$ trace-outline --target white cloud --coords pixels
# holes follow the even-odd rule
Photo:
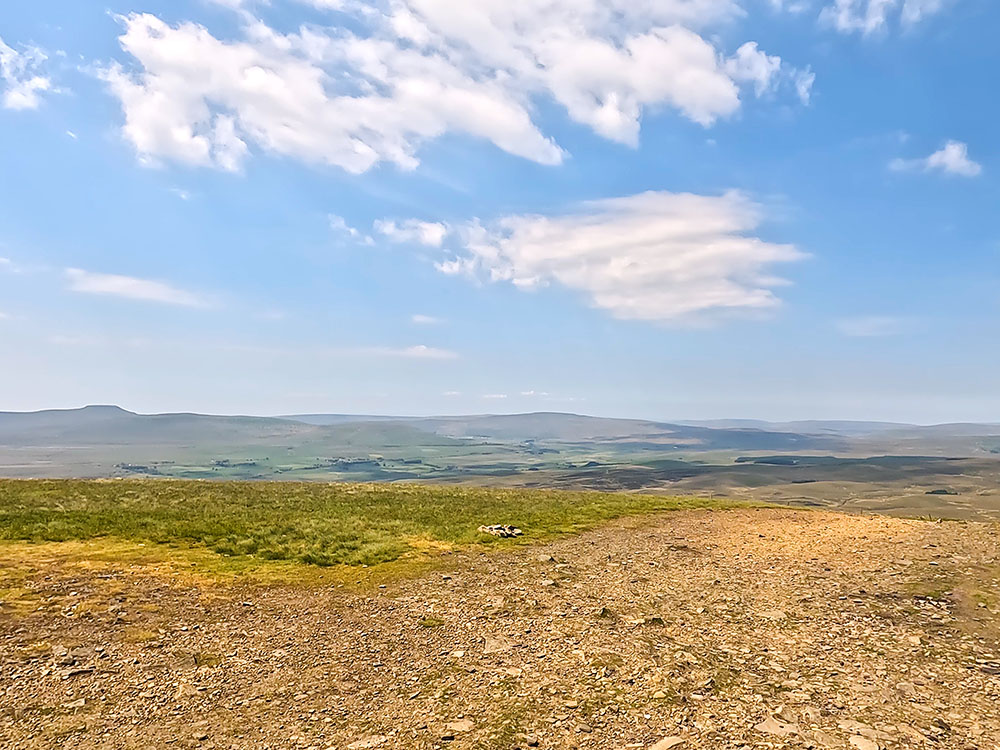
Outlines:
[[[421,345],[402,348],[382,347],[372,347],[359,350],[363,353],[382,356],[416,359],[445,360],[457,359],[459,355],[454,351]]]
[[[170,188],[169,191],[180,199],[184,201],[190,201],[192,196],[189,191],[179,188]]]
[[[442,396],[449,397],[457,397],[462,395],[460,391],[446,391],[442,393]]]
[[[161,282],[119,275],[95,273],[75,268],[70,268],[65,271],[70,290],[82,293],[113,296],[129,299],[192,307],[204,307],[208,304],[204,299],[190,292],[182,290]]]
[[[863,316],[843,319],[836,321],[836,327],[843,335],[851,337],[882,337],[898,335],[905,332],[907,321],[903,318],[888,316]]]
[[[33,47],[26,48],[20,52],[9,46],[0,37],[0,98],[5,108],[16,110],[36,109],[40,104],[40,94],[52,89],[51,79],[40,72],[47,58],[46,54],[40,49]]]
[[[32,270],[38,270],[36,269],[31,269],[21,266],[10,259],[5,257],[0,257],[0,273],[20,274]]]
[[[287,320],[290,316],[286,311],[278,309],[270,309],[268,310],[264,310],[254,313],[254,317],[261,320],[271,321],[273,322]]]
[[[839,31],[847,33],[857,31],[867,35],[883,30],[886,25],[889,14],[897,4],[897,0],[836,0],[833,4],[824,9],[821,14],[821,19],[829,23]]]
[[[547,397],[551,394],[543,391],[541,392],[533,390],[519,392],[522,397]]]
[[[945,7],[947,0],[880,0],[835,0],[832,4],[823,9],[820,16],[821,20],[831,25],[839,31],[846,33],[859,32],[866,36],[886,30],[891,17],[898,15],[900,23],[906,26],[911,26],[940,11]]]
[[[948,141],[943,147],[926,158],[908,159],[896,159],[889,163],[890,169],[897,171],[923,171],[927,172],[936,171],[964,177],[976,177],[982,173],[982,166],[969,158],[967,144],[956,141]]]
[[[11,317],[9,314],[2,311],[0,311],[0,321],[5,321],[10,319]]]
[[[770,91],[777,76],[781,69],[781,61],[780,57],[768,55],[759,50],[756,42],[747,42],[739,48],[734,56],[726,61],[726,71],[734,80],[753,83],[757,95],[760,96]]]
[[[534,215],[509,216],[486,226],[477,219],[453,231],[457,247],[451,257],[437,265],[446,274],[463,274],[496,282],[507,281],[524,290],[555,283],[584,293],[594,307],[607,310],[618,318],[666,322],[702,318],[722,314],[771,310],[781,303],[772,289],[785,283],[767,270],[773,264],[799,260],[805,256],[792,246],[767,242],[750,234],[760,225],[760,208],[740,192],[733,191],[717,196],[654,192],[586,203],[570,214],[550,216]]]
[[[138,337],[124,338],[116,336],[95,335],[69,335],[58,334],[47,337],[48,343],[62,347],[107,348],[120,349],[124,347],[139,349],[151,348],[162,344],[148,338]]]
[[[488,400],[503,400],[508,398],[508,394],[484,394],[481,398]]]
[[[331,214],[327,216],[331,231],[350,238],[363,244],[370,245],[374,244],[373,238],[363,233],[356,228],[348,224],[342,216]]]
[[[411,320],[414,324],[421,325],[436,325],[444,322],[439,318],[422,314],[413,314]]]
[[[810,10],[812,6],[810,0],[770,0],[771,6],[778,11],[783,11],[797,15]]]
[[[926,17],[934,14],[942,10],[945,4],[946,0],[905,0],[901,13],[901,20],[906,24],[913,24],[922,20]]]
[[[794,73],[793,80],[796,92],[800,100],[804,105],[809,105],[811,98],[811,91],[816,79],[815,73],[808,67],[803,70],[799,70]]]
[[[440,247],[448,231],[448,226],[442,223],[420,221],[415,219],[410,219],[399,223],[389,220],[376,221],[374,225],[375,230],[393,242],[404,243],[417,243],[432,247]]]
[[[66,135],[73,140],[78,140],[78,135],[74,132],[70,130],[66,130]]]
[[[195,23],[168,24],[153,15],[136,13],[122,17],[121,45],[135,64],[128,69],[115,62],[101,73],[125,111],[124,134],[147,163],[165,160],[237,170],[253,146],[268,152],[360,173],[383,161],[408,169],[415,168],[420,144],[450,132],[486,139],[507,152],[544,164],[559,164],[564,151],[534,123],[534,111],[540,100],[555,100],[574,119],[609,139],[635,145],[646,109],[669,107],[706,127],[740,108],[740,83],[750,84],[759,93],[771,90],[780,76],[791,81],[797,72],[750,42],[729,59],[698,30],[743,14],[735,0],[484,0],[457,4],[448,0],[397,0],[377,5],[313,0],[312,5],[338,9],[356,16],[349,27],[304,26],[294,33],[282,34],[240,10],[243,26],[236,39],[221,39]]]

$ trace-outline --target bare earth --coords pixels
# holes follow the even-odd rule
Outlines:
[[[1000,535],[994,525],[938,523],[771,509],[685,512],[623,522],[546,546],[489,555],[454,552],[434,574],[358,594],[341,589],[183,583],[138,567],[39,565],[25,584],[40,598],[37,610],[0,606],[0,748],[131,748],[685,748],[1000,748]]]

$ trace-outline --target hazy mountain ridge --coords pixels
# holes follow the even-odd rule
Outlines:
[[[647,488],[707,474],[736,488],[759,481],[800,483],[834,476],[814,460],[783,469],[756,461],[755,456],[773,462],[783,456],[829,457],[839,464],[840,477],[860,475],[867,469],[848,460],[871,456],[964,457],[995,461],[1000,455],[1000,429],[995,426],[962,424],[925,427],[870,422],[767,422],[747,420],[724,420],[684,424],[650,420],[606,418],[551,412],[521,414],[412,417],[318,414],[289,417],[225,416],[184,413],[143,415],[112,406],[92,406],[79,409],[0,413],[0,476],[90,477],[147,475],[210,479],[300,479],[319,480],[525,482],[540,486]],[[939,476],[941,472],[928,460],[921,469]],[[894,467],[889,474],[900,482],[905,477]],[[738,470],[732,468],[737,459],[748,461]]]
[[[776,450],[844,450],[851,438],[910,440],[933,438],[967,438],[1000,436],[1000,425],[963,423],[924,426],[895,423],[851,421],[818,421],[770,422],[758,420],[710,420],[673,423],[653,420],[609,418],[554,412],[496,415],[467,415],[424,417],[334,414],[318,414],[272,417],[186,413],[140,414],[114,406],[95,405],[81,408],[32,412],[0,412],[0,442],[6,445],[152,443],[238,443],[288,439],[322,439],[353,432],[392,441],[404,433],[411,442],[417,433],[461,440],[597,442],[662,444],[664,448]]]

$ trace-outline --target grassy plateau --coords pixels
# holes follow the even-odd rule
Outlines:
[[[278,482],[214,482],[165,480],[0,480],[0,544],[102,542],[111,544],[132,543],[192,551],[202,551],[229,558],[291,562],[316,566],[371,566],[417,556],[430,550],[461,546],[524,543],[582,531],[601,522],[625,516],[692,508],[722,508],[734,503],[693,497],[679,498],[636,494],[431,486],[407,484],[329,484]],[[499,540],[476,531],[480,525],[515,524],[525,532],[519,540]]]

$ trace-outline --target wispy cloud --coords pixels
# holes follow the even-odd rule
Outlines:
[[[982,165],[970,159],[967,144],[953,140],[947,142],[942,148],[925,158],[907,159],[894,159],[889,166],[894,171],[907,171],[942,172],[947,174],[965,177],[975,177],[981,174],[983,170]]]
[[[137,337],[115,337],[103,335],[69,334],[56,334],[48,337],[48,342],[53,345],[61,347],[76,347],[93,349],[104,348],[112,348],[120,349],[124,347],[135,349],[146,349],[161,345],[149,338]]]
[[[392,242],[403,243],[416,243],[432,247],[440,247],[449,230],[446,224],[435,222],[429,222],[413,219],[409,219],[402,222],[387,220],[376,221],[374,225],[375,231],[383,235]]]
[[[0,37],[0,101],[5,108],[15,110],[37,109],[41,102],[40,94],[52,89],[52,81],[40,72],[48,56],[41,50],[35,47],[26,47],[21,52],[9,46]]]
[[[502,394],[499,393],[495,394],[484,394],[481,398],[488,400],[503,400],[508,398],[508,394]]]
[[[436,325],[444,322],[443,319],[432,316],[421,314],[415,314],[411,316],[411,322],[418,325]]]
[[[462,395],[460,391],[446,391],[441,394],[446,397],[457,397]]]
[[[193,197],[189,191],[179,188],[174,187],[169,189],[170,192],[179,198],[184,201],[188,201]]]
[[[548,392],[542,391],[529,390],[527,391],[521,391],[520,394],[523,397],[547,397],[550,395]]]
[[[460,356],[455,352],[449,350],[423,345],[416,345],[402,348],[384,347],[368,347],[357,350],[363,353],[381,356],[417,359],[444,360],[456,359]]]
[[[834,0],[831,4],[825,7],[820,14],[821,21],[844,33],[858,32],[866,36],[882,33],[889,27],[890,21],[896,14],[902,26],[913,26],[928,17],[942,11],[949,0],[901,0],[863,0]]]
[[[103,332],[95,334],[83,332],[54,335],[49,337],[49,343],[65,346],[116,347],[123,343],[135,347],[155,345],[158,350],[170,349],[179,352],[225,352],[229,354],[279,358],[288,361],[324,360],[396,358],[420,360],[451,360],[459,358],[459,354],[453,351],[421,345],[406,347],[376,346],[288,346],[213,339],[153,340],[142,338],[125,339]]]
[[[344,217],[334,214],[328,214],[328,221],[330,228],[333,232],[339,235],[348,237],[353,240],[362,244],[369,245],[375,244],[371,236],[365,234],[356,228],[348,224]]]
[[[381,346],[325,346],[296,348],[291,347],[228,343],[225,348],[235,351],[273,356],[292,357],[310,356],[327,357],[397,358],[423,360],[451,360],[459,358],[459,354],[454,351],[422,345],[403,347]]]
[[[836,321],[836,327],[844,336],[866,338],[883,337],[899,335],[905,332],[909,322],[906,318],[891,316],[862,316],[843,319]]]
[[[254,317],[260,320],[273,321],[282,321],[287,319],[289,315],[286,311],[278,309],[265,309],[254,313]]]
[[[71,291],[88,294],[111,296],[134,300],[190,307],[207,307],[208,303],[206,299],[191,292],[183,290],[162,282],[120,275],[96,273],[74,268],[67,268],[65,273]]]

